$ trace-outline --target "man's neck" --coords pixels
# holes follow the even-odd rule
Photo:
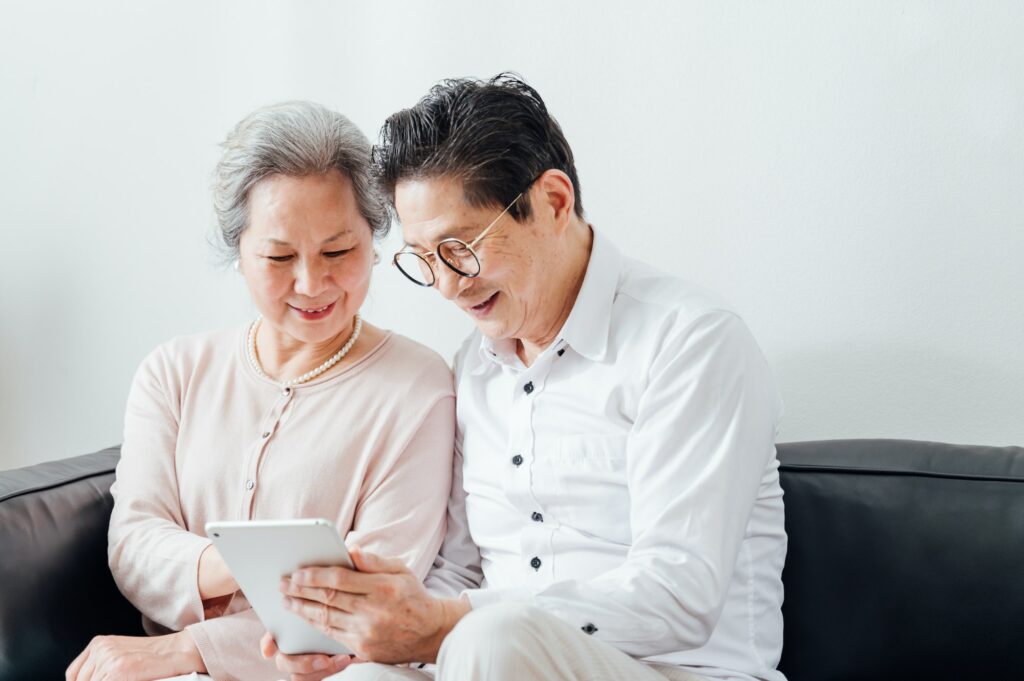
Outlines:
[[[588,224],[577,218],[576,223],[572,228],[575,234],[561,259],[566,265],[558,270],[557,278],[551,282],[552,290],[563,292],[553,300],[545,317],[548,321],[539,325],[539,331],[528,338],[516,338],[516,353],[523,364],[529,367],[543,351],[553,343],[570,315],[580,291],[588,268],[593,242],[593,231]]]

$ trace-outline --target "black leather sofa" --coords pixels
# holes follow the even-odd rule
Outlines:
[[[791,681],[1007,680],[1024,678],[1024,447],[979,447],[892,440],[854,440],[780,444],[789,551],[785,572],[785,645],[780,667]],[[112,502],[109,493],[119,450],[113,449],[0,474],[0,681],[61,679],[65,667],[95,633],[141,634],[138,614],[117,591],[106,565],[106,529]]]

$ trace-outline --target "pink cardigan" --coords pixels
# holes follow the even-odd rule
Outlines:
[[[382,555],[401,557],[418,576],[424,577],[442,542],[451,479],[454,430],[454,395],[450,369],[436,353],[400,335],[389,334],[370,353],[339,373],[286,390],[257,375],[245,358],[245,329],[178,338],[158,347],[143,362],[135,376],[128,401],[121,458],[112,490],[115,501],[109,529],[109,565],[120,590],[143,614],[147,631],[153,634],[189,629],[213,679],[278,679],[281,674],[259,655],[258,642],[265,630],[241,594],[207,603],[200,601],[197,582],[199,556],[210,543],[203,529],[208,520],[331,518],[348,542]]]

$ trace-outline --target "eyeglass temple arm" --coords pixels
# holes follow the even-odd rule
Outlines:
[[[498,222],[522,196],[522,192],[516,196],[494,220],[489,224],[485,230],[476,237],[472,242],[467,245],[471,248],[474,248]]]

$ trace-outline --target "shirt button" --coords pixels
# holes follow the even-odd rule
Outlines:
[[[527,382],[523,387],[523,389],[526,394],[530,394],[534,391],[534,387],[532,382]]]
[[[523,458],[522,456],[517,454],[513,457],[512,457],[511,461],[513,465],[518,467],[519,466],[523,463]]]
[[[591,623],[587,623],[581,628],[586,634],[591,635],[598,631],[597,627]]]
[[[250,480],[246,481],[245,486],[247,490],[252,490],[254,487],[254,481]]]
[[[566,349],[562,348],[557,351],[557,354],[560,358],[560,356],[564,355]]]
[[[543,522],[543,517],[541,513],[537,512],[533,512],[531,516],[532,520],[536,522]]]
[[[261,436],[264,439],[266,439],[270,436],[270,432],[268,431],[264,431]]]
[[[535,570],[539,570],[543,562],[537,557],[533,557],[530,562],[530,564]]]
[[[287,387],[282,390],[282,394],[286,396],[290,394],[292,389],[290,388],[292,387]]]

